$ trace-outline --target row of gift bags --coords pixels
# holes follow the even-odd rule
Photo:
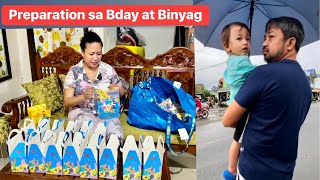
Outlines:
[[[156,147],[151,136],[141,137],[138,146],[133,136],[127,136],[126,141],[121,149],[118,137],[112,134],[107,141],[105,136],[106,129],[104,123],[99,124],[97,128],[93,131],[93,125],[92,121],[85,121],[81,123],[80,121],[69,121],[64,131],[64,120],[55,120],[51,129],[50,126],[50,119],[44,118],[39,123],[37,128],[31,119],[25,119],[24,126],[21,130],[14,129],[10,132],[7,143],[12,172],[21,172],[42,173],[60,175],[80,176],[82,178],[101,178],[116,179],[118,172],[118,150],[122,150],[123,164],[123,179],[161,179],[164,148],[163,138],[160,136]]]

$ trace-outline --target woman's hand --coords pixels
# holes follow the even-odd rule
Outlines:
[[[124,88],[122,87],[124,86],[120,86],[116,84],[110,84],[109,87],[110,90],[114,90],[119,89],[120,97],[123,97],[124,96],[126,92]]]
[[[83,89],[83,94],[76,96],[74,95],[75,91],[75,89],[73,88],[66,88],[64,91],[64,106],[67,108],[73,107],[80,104],[82,102],[87,99],[91,99],[94,98],[94,87],[92,86],[88,86]]]
[[[89,86],[85,87],[85,88],[83,92],[85,93],[83,93],[84,97],[84,99],[90,99],[94,98],[94,90],[93,86]]]
[[[109,87],[110,90],[114,90],[119,89],[119,85],[115,84],[110,84]]]

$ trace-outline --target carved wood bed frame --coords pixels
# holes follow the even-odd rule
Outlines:
[[[146,59],[133,53],[127,48],[116,47],[102,55],[102,61],[107,63],[114,67],[118,75],[124,78],[128,82],[130,82],[130,89],[137,83],[146,79],[150,76],[157,76],[164,77],[171,80],[181,82],[182,86],[188,94],[195,95],[195,82],[194,53],[187,48],[179,47],[173,48],[162,54],[158,55],[152,59]],[[36,57],[37,80],[38,80],[48,76],[52,73],[61,74],[66,74],[70,67],[82,60],[81,54],[70,47],[58,47],[54,52],[48,54],[46,57],[42,58],[38,55]],[[30,98],[26,95],[7,101],[2,107],[2,111],[6,113],[12,113],[12,118],[10,124],[12,128],[16,128],[19,121],[27,116],[27,107],[33,106],[32,105]],[[195,155],[195,147],[190,147],[189,145],[188,153],[191,149],[191,153]],[[128,107],[129,102],[128,100],[125,107]],[[181,150],[180,146],[177,150]]]

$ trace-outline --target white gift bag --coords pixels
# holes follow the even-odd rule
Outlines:
[[[51,130],[55,132],[56,133],[56,137],[58,137],[59,133],[64,131],[64,124],[65,120],[63,119],[59,119],[54,120]]]
[[[120,143],[117,135],[113,134],[111,134],[110,138],[109,138],[107,146],[106,145],[105,137],[102,141],[100,145],[100,149],[99,166],[99,178],[116,179],[117,179],[118,167],[118,151]]]
[[[35,129],[36,131],[36,126],[33,120],[28,118],[25,118],[24,121],[23,127],[20,129],[24,132],[26,141],[26,145],[29,145],[27,144],[28,140],[28,139],[32,131],[33,132]],[[27,122],[29,122],[28,126],[27,123]]]
[[[79,131],[80,132],[83,134],[83,137],[88,137],[90,138],[93,132],[93,121],[91,120],[87,121],[85,121],[83,122],[81,127]]]
[[[28,172],[27,152],[26,145],[22,135],[22,131],[21,131],[17,129],[13,129],[10,133],[8,137],[7,143],[8,147],[10,163],[12,172]],[[13,137],[12,136],[13,133],[16,133]]]
[[[106,128],[107,124],[108,123],[100,122],[97,126],[95,130],[94,131],[95,134],[101,134],[105,137],[106,137],[107,127]]]
[[[68,121],[67,127],[66,127],[65,131],[67,132],[71,132],[73,133],[78,132],[81,127],[82,124],[81,121]]]
[[[98,151],[100,144],[100,143],[105,137],[106,136],[102,134],[98,134],[94,133],[91,137],[87,147],[86,146],[82,154],[80,162],[80,177],[83,178],[97,179],[98,177]]]
[[[141,145],[142,140],[139,141],[139,145],[137,148],[136,140],[135,142],[134,136],[131,135],[127,136],[127,137],[122,150],[123,154],[123,179],[126,180],[137,179],[141,179],[142,171],[141,173],[142,157],[142,143]],[[139,138],[142,139],[142,137]]]
[[[73,140],[71,145],[66,146],[65,145],[66,149],[64,152],[63,159],[63,174],[66,175],[76,176],[80,176],[80,162],[83,152],[84,148],[87,147],[89,139],[90,138],[93,131],[92,130],[92,125],[93,125],[92,121],[84,121],[81,126],[80,131],[75,133],[74,136]]]
[[[162,179],[161,178],[162,172],[163,156],[165,151],[164,142],[162,136],[159,136],[158,139],[157,145],[155,148],[154,142],[152,136],[146,136],[146,137],[143,143],[143,179],[158,180]]]
[[[65,132],[69,132],[70,137],[71,136],[70,138],[73,139],[75,133],[79,131],[82,125],[82,121],[68,121],[67,128],[66,126]]]
[[[72,143],[72,141],[71,132],[64,132],[63,129],[64,124],[64,120],[60,121],[61,120],[56,120],[53,124],[52,129],[55,133],[56,137],[56,141],[51,141],[51,142],[48,146],[48,148],[45,159],[46,169],[46,173],[49,174],[62,175],[62,170],[63,148],[65,144],[68,145]]]
[[[48,118],[42,118],[39,123],[38,126],[37,130],[40,134],[40,139],[42,140],[45,134],[46,130],[50,130],[50,119]]]
[[[28,157],[28,164],[30,172],[39,173],[45,173],[46,169],[45,160],[46,155],[49,144],[53,144],[55,142],[56,136],[54,131],[50,130],[47,130],[41,134],[38,130],[32,132],[29,138]],[[41,136],[43,136],[43,137],[41,141]]]

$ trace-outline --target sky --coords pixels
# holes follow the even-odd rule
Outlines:
[[[202,43],[195,38],[195,67],[196,71],[195,75],[196,79],[196,84],[204,84],[206,89],[210,90],[212,86],[217,86],[219,79],[223,77],[223,73],[226,67],[227,54],[222,50],[208,47],[204,47]],[[320,40],[300,48],[297,58],[301,66],[304,70],[309,69],[316,69],[316,73],[320,75]],[[262,55],[260,56],[251,56],[250,59],[252,64],[259,65],[265,64],[264,60]]]

